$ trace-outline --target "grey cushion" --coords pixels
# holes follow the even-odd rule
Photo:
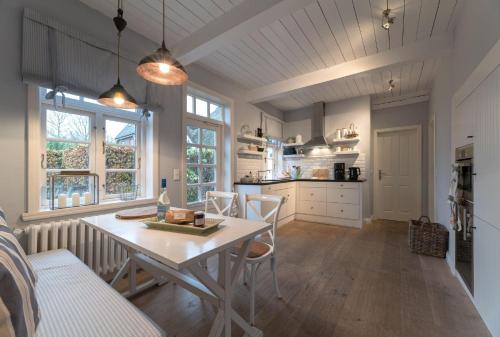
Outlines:
[[[35,275],[27,258],[10,228],[5,223],[3,211],[0,208],[0,336],[5,337],[30,337],[35,336],[37,326],[40,320],[38,304],[35,294]]]
[[[165,335],[151,320],[100,278],[77,258],[67,250],[55,250],[28,256],[38,276],[36,290],[42,316],[36,337],[160,337]]]

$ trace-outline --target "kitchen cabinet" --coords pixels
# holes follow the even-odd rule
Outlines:
[[[341,225],[362,228],[362,184],[357,182],[298,182],[298,200],[300,201],[297,208],[296,218],[300,220],[311,221],[329,224]]]
[[[284,200],[279,217],[279,223],[282,224],[295,219],[322,223],[362,228],[362,182],[337,182],[315,181],[297,181],[295,182],[284,182],[272,184],[247,184],[236,184],[236,191],[239,195],[240,213],[240,217],[245,217],[245,211],[244,207],[245,195],[254,193],[276,195],[282,196]],[[258,209],[261,215],[265,215],[270,211],[272,206],[263,202]],[[249,214],[250,219],[257,218]]]
[[[245,194],[261,194],[278,195],[283,197],[284,201],[279,214],[279,224],[283,224],[293,220],[296,210],[296,189],[295,182],[285,182],[285,183],[262,185],[236,185],[235,189],[239,196],[239,217],[246,217],[245,210]],[[272,204],[267,202],[263,202],[256,207],[262,217],[272,210]],[[256,215],[249,214],[249,219],[256,219]]]
[[[500,319],[498,310],[498,306],[500,302],[500,268],[498,262],[500,259],[500,230],[477,217],[474,217],[474,224],[476,228],[474,232],[474,254],[473,258],[474,264],[474,301],[478,310],[494,336],[500,335]]]
[[[467,104],[470,110],[469,113],[474,113],[474,170],[476,175],[474,177],[474,200],[475,202],[474,211],[477,216],[494,226],[500,229],[500,209],[498,206],[500,199],[500,181],[499,177],[500,171],[500,96],[497,89],[500,88],[500,66],[469,96],[466,98],[462,104]]]

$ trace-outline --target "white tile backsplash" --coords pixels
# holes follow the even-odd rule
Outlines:
[[[346,174],[348,174],[348,168],[353,166],[360,167],[361,171],[361,175],[360,177],[365,179],[367,178],[366,169],[366,156],[363,152],[356,156],[349,156],[341,157],[343,156],[329,157],[308,157],[300,158],[286,159],[283,164],[286,170],[290,171],[292,166],[301,166],[303,173],[303,178],[311,178],[313,169],[319,169],[324,168],[329,170],[330,174],[330,178],[333,178],[333,169],[334,163],[342,162],[346,164]]]

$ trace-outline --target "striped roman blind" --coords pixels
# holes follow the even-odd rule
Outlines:
[[[91,98],[95,98],[104,91],[109,89],[116,81],[116,45],[108,45],[92,37],[77,31],[54,20],[30,8],[25,8],[23,20],[22,67],[22,76],[25,83],[51,88],[58,86],[66,86],[69,92]],[[121,58],[121,81],[138,102],[142,106],[158,112],[162,110],[160,102],[163,87],[148,83],[138,76],[135,69],[138,62],[124,52]]]

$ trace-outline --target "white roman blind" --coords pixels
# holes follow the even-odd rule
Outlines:
[[[88,97],[95,98],[101,93],[110,88],[116,81],[116,45],[109,45],[66,26],[30,8],[25,8],[23,20],[22,71],[23,82],[49,88],[60,86],[66,87],[69,92]],[[141,107],[160,112],[162,109],[159,103],[163,88],[146,82],[137,75],[135,69],[138,62],[124,52],[121,58],[121,82],[125,84],[128,92],[137,100]]]

